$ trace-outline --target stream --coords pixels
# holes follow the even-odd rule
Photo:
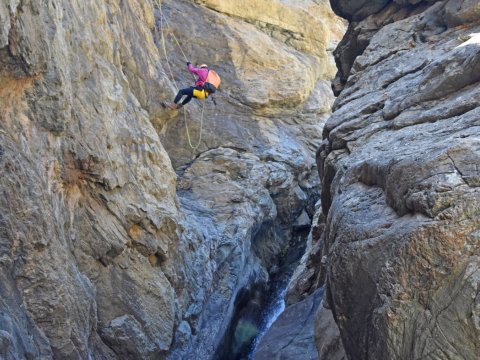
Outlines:
[[[255,351],[262,338],[271,327],[275,321],[285,309],[285,303],[284,299],[288,285],[288,281],[286,281],[285,284],[282,283],[283,286],[279,287],[279,291],[276,292],[273,297],[273,300],[270,306],[268,306],[265,312],[264,320],[260,328],[260,332],[256,337],[253,343],[252,349],[247,359],[252,360],[254,359]]]
[[[288,252],[278,259],[277,270],[269,275],[268,283],[262,282],[245,287],[237,296],[235,300],[235,313],[230,324],[230,328],[226,332],[221,345],[216,352],[213,359],[224,360],[250,360],[254,358],[256,349],[262,338],[269,330],[277,318],[281,315],[285,308],[284,298],[286,294],[288,285],[295,270],[306,248],[306,240],[310,230],[310,226],[296,229],[291,235]],[[265,240],[272,240],[268,236]]]

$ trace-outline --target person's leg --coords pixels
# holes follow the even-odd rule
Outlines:
[[[184,105],[191,101],[192,97],[194,97],[194,93],[195,87],[192,87],[188,88],[180,89],[177,94],[175,98],[173,103],[169,104],[165,104],[165,106],[173,110],[178,109]],[[180,105],[179,102],[183,96],[186,96]]]
[[[180,101],[183,96],[189,96],[189,93],[191,93],[190,88],[186,88],[184,89],[180,89],[177,94],[174,100],[175,105],[176,104]]]
[[[193,93],[194,87],[189,87],[191,88],[182,89],[183,95],[186,95],[185,99],[182,102],[182,106],[185,105],[190,102],[193,96]],[[177,104],[181,97],[181,95],[179,99],[176,98],[174,102]]]

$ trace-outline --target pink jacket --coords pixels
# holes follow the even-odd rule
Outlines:
[[[208,69],[206,68],[197,68],[192,65],[193,64],[188,64],[188,70],[192,73],[198,76],[198,78],[196,82],[195,81],[195,86],[197,86],[202,87],[204,84],[207,78],[208,74]]]

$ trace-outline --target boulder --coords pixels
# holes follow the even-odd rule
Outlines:
[[[330,2],[335,13],[342,17],[351,21],[360,21],[371,15],[376,13],[386,6],[391,0],[376,0],[372,1],[364,0],[355,1],[335,0],[331,0]]]

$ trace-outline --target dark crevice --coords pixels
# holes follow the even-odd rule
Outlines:
[[[258,230],[256,235],[252,242],[253,251],[262,261],[269,272],[269,283],[258,282],[254,279],[249,280],[249,285],[240,291],[235,301],[234,314],[220,346],[215,353],[214,359],[244,360],[248,359],[256,343],[256,339],[264,330],[273,307],[281,293],[286,287],[291,276],[305,250],[305,246],[310,227],[303,227],[293,231],[291,238],[276,259],[268,259],[262,249],[262,243],[270,243],[274,237],[275,226],[266,224],[263,228]],[[271,265],[267,265],[270,261]]]
[[[102,265],[104,267],[108,267],[109,263],[108,264],[108,260],[107,260],[103,257],[101,257],[97,259]]]

